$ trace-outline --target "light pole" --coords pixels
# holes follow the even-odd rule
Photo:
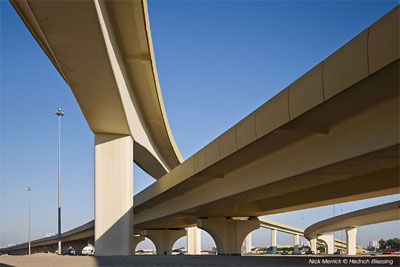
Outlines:
[[[341,253],[343,253],[343,231],[345,230],[341,230]],[[340,209],[341,214],[343,214],[343,209]]]
[[[33,190],[29,187],[27,188],[28,194],[28,255],[31,255],[31,247],[30,230],[30,192]]]
[[[60,141],[61,137],[60,133],[61,127],[61,117],[64,116],[64,112],[59,108],[56,112],[55,114],[58,116],[59,127],[58,142],[58,254],[61,255],[61,213],[60,194],[60,179],[61,175],[60,162]]]
[[[336,247],[335,242],[336,244],[335,237],[335,232],[333,232],[333,239],[334,241],[333,242],[334,246],[333,244],[334,248],[333,247],[334,251],[336,251]],[[335,204],[333,204],[333,217],[335,217]]]
[[[374,239],[373,244],[374,248],[374,252],[376,252],[376,251],[377,247],[376,249],[378,243],[376,239],[376,224],[374,224]],[[376,241],[376,245],[375,243]]]
[[[302,217],[302,221],[301,226],[304,230],[306,229],[304,221],[304,217]],[[302,242],[306,241],[305,240],[304,236],[303,235]],[[302,245],[301,247],[303,247]]]

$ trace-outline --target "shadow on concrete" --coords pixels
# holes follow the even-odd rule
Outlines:
[[[130,244],[133,234],[133,206],[124,214],[106,231],[96,240],[95,237],[95,250],[96,252],[100,250],[107,251],[111,254],[116,254],[121,253],[121,250],[128,249],[131,255],[133,253],[133,249],[135,249],[131,247],[127,248],[116,248],[115,244],[123,243]],[[132,231],[130,235],[126,235],[126,231],[122,230],[128,228]],[[96,226],[95,228],[94,236],[96,231]]]

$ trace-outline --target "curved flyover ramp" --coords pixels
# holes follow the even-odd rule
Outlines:
[[[133,160],[153,177],[158,179],[183,161],[172,136],[165,112],[158,80],[150,32],[146,1],[108,1],[98,0],[76,1],[34,1],[10,0],[13,6],[44,51],[70,87],[95,137],[94,147],[95,205],[95,243],[97,255],[130,255],[132,246],[133,194]]]
[[[328,219],[322,221],[312,225],[304,231],[304,236],[310,240],[314,240],[325,234],[341,230],[346,229],[347,237],[348,254],[355,254],[355,245],[356,227],[373,224],[396,220],[400,220],[400,201],[397,201],[388,203],[348,213]]]
[[[182,158],[173,138],[166,115],[158,79],[151,37],[146,1],[30,1],[10,0],[13,6],[43,50],[70,87],[93,133],[98,134],[132,135],[134,143],[134,161],[153,177],[157,179],[179,164]]]

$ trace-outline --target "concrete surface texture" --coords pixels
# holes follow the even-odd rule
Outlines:
[[[195,226],[196,227],[188,227],[187,230],[187,253],[190,255],[200,255],[201,253],[201,235],[200,230],[199,228]]]
[[[391,11],[292,84],[164,176],[135,196],[134,205],[134,227],[184,227],[200,217],[227,216],[259,216],[398,193],[400,183],[398,179],[399,157],[399,97],[399,53],[398,49],[399,29],[399,6]],[[181,214],[186,214],[188,218],[182,219]],[[376,184],[377,176],[382,179]]]
[[[103,256],[114,255],[132,255],[132,226],[133,190],[133,165],[132,163],[134,155],[132,138],[130,136],[110,134],[95,134],[95,141],[95,213],[95,237],[96,253]]]
[[[166,249],[175,235],[161,229],[179,229],[196,226],[205,229],[214,238],[220,254],[240,254],[240,246],[247,234],[261,225],[254,217],[398,193],[400,186],[398,178],[399,162],[399,5],[282,91],[192,156],[183,162],[170,131],[161,96],[156,69],[149,25],[146,1],[10,1],[42,48],[71,88],[90,127],[96,136],[95,153],[95,229],[96,255],[127,255],[132,253],[132,227],[136,234],[145,231]],[[132,160],[158,180],[132,199]],[[236,221],[224,220],[233,217],[245,217],[250,220]]]
[[[258,219],[241,220],[237,220],[220,218],[209,218],[205,219],[198,219],[197,224],[199,228],[204,230],[208,232],[212,237],[216,244],[217,248],[218,255],[240,255],[243,242],[248,234],[254,230],[260,228],[260,223]]]
[[[182,159],[171,132],[165,110],[158,80],[148,17],[146,1],[55,1],[20,1],[10,0],[11,3],[34,37],[72,90],[90,128],[95,133],[132,135],[136,152],[135,162],[156,179],[178,165]]]
[[[163,229],[159,230],[143,230],[141,234],[143,236],[148,238],[152,241],[156,248],[156,251],[157,255],[171,255],[172,253],[172,249],[175,242],[180,238],[186,235],[186,230],[178,229],[176,230]]]
[[[370,261],[375,260],[375,262],[380,264],[374,264],[374,266],[399,266],[399,257],[370,257],[366,258],[356,257],[349,258],[341,257],[311,256],[313,257],[299,256],[247,256],[243,257],[229,256],[106,256],[102,257],[82,256],[60,256],[52,254],[36,254],[29,256],[0,256],[0,263],[2,267],[23,267],[27,266],[44,267],[50,266],[63,267],[80,267],[115,266],[209,266],[311,266],[310,261],[316,262],[320,261],[320,266],[323,260],[332,262],[332,266],[347,266],[350,264],[338,264],[339,261],[348,260],[359,261],[359,265],[353,263],[352,266],[361,266],[361,262],[366,260]],[[323,266],[330,266],[326,262]]]

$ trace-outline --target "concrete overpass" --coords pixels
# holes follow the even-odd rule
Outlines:
[[[157,230],[198,226],[209,232],[217,243],[220,254],[238,254],[238,245],[251,231],[260,227],[258,216],[398,193],[400,188],[398,179],[399,165],[399,10],[398,6],[248,116],[182,163],[168,126],[159,89],[150,34],[146,2],[136,1],[12,1],[13,5],[34,36],[71,88],[95,136],[95,242],[98,255],[126,255],[132,252],[132,224],[136,233],[146,230]],[[158,181],[132,198],[132,163],[133,159]],[[232,217],[250,218],[246,219],[232,219]]]
[[[253,217],[393,194],[399,193],[399,74],[399,24],[399,7],[396,8],[365,30],[266,103],[160,179],[134,197],[134,224],[136,229],[145,229],[194,225],[211,232],[214,226],[206,225],[206,220],[235,217]],[[218,229],[224,223],[220,221],[211,223]],[[256,226],[249,224],[249,233]],[[226,226],[239,224],[230,222]]]
[[[260,223],[260,227],[271,229],[271,245],[273,248],[273,253],[276,253],[277,239],[277,231],[293,235],[294,241],[294,251],[298,253],[299,245],[299,236],[305,236],[303,228],[301,229],[287,225],[268,220],[267,219],[259,218]],[[341,249],[346,248],[346,242],[339,239],[335,239],[335,249]],[[321,245],[326,247],[327,246],[325,242],[317,238],[315,245]],[[316,247],[311,250],[317,252]]]
[[[259,218],[260,223],[260,227],[271,229],[271,246],[273,247],[273,251],[274,255],[276,253],[277,241],[277,231],[283,232],[285,233],[292,234],[294,238],[294,251],[298,253],[299,245],[299,236],[304,236],[304,230],[294,227],[287,225],[282,224],[265,219],[261,218]]]
[[[99,255],[129,254],[131,250],[133,191],[133,160],[148,173],[157,179],[181,163],[182,159],[171,133],[164,107],[158,79],[150,31],[146,1],[103,1],[99,0],[87,1],[33,1],[11,0],[11,3],[34,37],[71,89],[83,113],[90,128],[95,135],[95,216],[96,226],[95,231],[96,249]]]
[[[157,254],[161,255],[165,252],[167,254],[171,254],[174,243],[181,237],[187,235],[187,238],[190,238],[190,231],[196,230],[195,227],[190,227],[186,229],[178,229],[144,230],[138,235],[133,235],[133,254],[135,251],[137,245],[147,237],[155,244]],[[87,244],[94,244],[94,229],[95,225],[93,220],[81,226],[77,227],[62,234],[62,252],[66,252],[69,247],[73,247],[78,254]],[[53,236],[35,240],[31,242],[32,250],[33,253],[45,253],[50,252],[54,253],[58,248],[58,243],[57,236]],[[260,227],[268,228],[274,231],[278,231],[300,236],[304,236],[304,230],[283,224],[261,218],[259,218],[260,223]],[[0,248],[0,253],[7,253],[11,255],[20,255],[27,254],[28,248],[28,242],[4,248]],[[246,238],[246,251],[247,253],[251,251],[251,233]],[[200,254],[201,250],[201,242],[197,251],[188,252],[188,254]],[[192,240],[193,241],[188,240],[188,246],[192,242],[199,242],[201,238],[196,238],[196,241]],[[298,250],[298,237],[294,245]],[[335,246],[339,247],[340,240],[335,240],[338,242]],[[276,246],[276,233],[275,235],[275,248]],[[322,241],[317,243],[323,245]]]
[[[305,237],[309,239],[312,244],[315,243],[316,239],[328,233],[346,229],[347,243],[347,255],[356,255],[356,237],[357,227],[372,224],[396,220],[400,220],[400,201],[396,201],[389,203],[371,207],[330,218],[309,226],[305,231]],[[327,242],[328,250],[332,250],[333,245],[330,241]]]
[[[71,245],[77,252],[82,250],[82,249],[89,244],[94,244],[94,221],[90,221],[90,222],[75,228],[62,234],[62,252],[66,252]],[[45,253],[50,252],[55,253],[58,248],[58,240],[57,236],[51,236],[31,241],[31,245],[32,253]],[[23,255],[28,253],[28,242],[23,243],[8,247],[0,248],[0,252],[4,254],[17,255]]]

